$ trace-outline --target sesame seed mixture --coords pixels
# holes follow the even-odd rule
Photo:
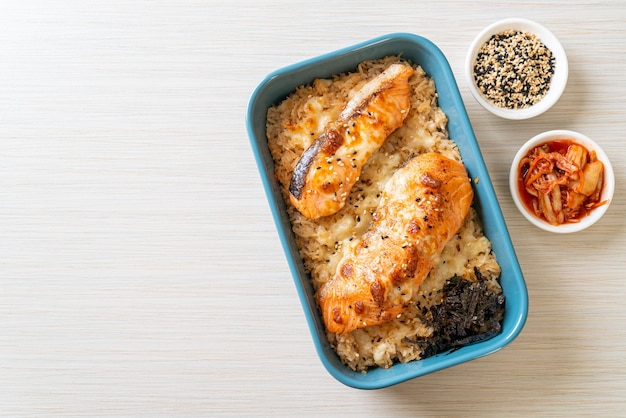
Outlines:
[[[474,79],[479,90],[489,101],[501,108],[516,109],[521,109],[529,107],[539,102],[549,90],[551,79],[554,73],[555,59],[552,53],[534,34],[518,31],[509,30],[494,35],[482,46],[477,55],[474,65]]]

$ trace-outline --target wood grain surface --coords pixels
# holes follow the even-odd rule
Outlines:
[[[310,2],[222,0],[218,1],[3,1],[0,23],[0,416],[223,416],[592,416],[620,416],[626,411],[626,246],[624,185],[626,114],[626,3],[619,1],[408,1]],[[520,336],[502,352],[380,391],[360,391],[343,386],[330,376],[317,358],[267,204],[245,129],[245,112],[251,93],[269,71],[387,33],[401,31],[419,34],[435,42],[449,58],[508,224],[528,286],[531,313]],[[508,189],[508,170],[515,151],[528,138],[548,129],[575,129],[597,140],[611,157],[617,180],[616,195],[606,216],[592,228],[568,237],[550,234],[531,226],[514,207]],[[472,99],[462,74],[465,53],[475,35],[489,23],[507,17],[524,17],[542,22],[562,41],[570,62],[569,83],[559,103],[546,114],[527,121],[507,121],[487,113]]]

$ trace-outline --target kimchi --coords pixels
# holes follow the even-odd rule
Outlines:
[[[547,142],[534,148],[521,160],[518,169],[518,186],[521,198],[527,208],[538,217],[553,225],[578,222],[582,218],[588,215],[590,211],[606,202],[601,200],[604,171],[604,164],[597,159],[596,153],[570,139],[564,139]]]

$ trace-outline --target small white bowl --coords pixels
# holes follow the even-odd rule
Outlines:
[[[546,231],[557,233],[569,233],[581,231],[596,223],[607,211],[614,195],[615,183],[614,172],[608,156],[595,141],[580,133],[567,130],[552,130],[537,135],[526,142],[519,150],[512,161],[509,178],[509,187],[514,203],[525,218],[534,225]],[[518,186],[519,166],[521,160],[531,149],[548,142],[562,139],[570,139],[583,146],[590,151],[595,151],[597,157],[604,165],[604,183],[600,201],[606,201],[606,203],[594,209],[577,223],[568,223],[556,226],[549,223],[530,212],[520,197]]]
[[[467,83],[473,96],[480,105],[492,113],[503,118],[515,120],[528,119],[540,115],[552,107],[558,100],[566,87],[568,76],[568,62],[566,54],[559,40],[547,29],[541,25],[531,20],[519,18],[510,18],[493,23],[480,32],[471,44],[466,57],[465,66],[465,74]],[[476,85],[474,78],[474,67],[475,59],[482,45],[488,41],[492,35],[500,33],[507,30],[514,30],[534,34],[552,53],[555,59],[555,68],[548,92],[537,104],[521,109],[511,109],[500,107],[485,98]]]

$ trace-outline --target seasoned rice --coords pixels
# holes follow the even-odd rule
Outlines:
[[[438,106],[434,81],[421,68],[397,56],[390,56],[377,60],[362,62],[354,71],[325,79],[316,79],[309,85],[300,86],[281,103],[270,108],[267,115],[267,131],[268,145],[275,162],[275,176],[280,184],[300,254],[316,291],[333,275],[345,249],[355,244],[368,227],[384,184],[407,159],[424,152],[437,152],[460,162],[461,156],[455,143],[448,136],[446,115]],[[393,132],[363,168],[360,178],[353,188],[346,205],[336,214],[314,220],[302,216],[289,202],[288,188],[294,168],[303,152],[321,133],[328,122],[337,118],[344,105],[358,89],[394,62],[402,62],[413,66],[416,71],[409,81],[411,89],[411,109],[402,127]],[[343,362],[353,370],[364,372],[375,366],[387,368],[397,362],[405,362],[420,359],[423,353],[419,346],[409,341],[431,336],[433,329],[424,315],[425,309],[441,301],[441,292],[446,280],[456,275],[466,280],[476,281],[474,269],[478,269],[493,293],[502,293],[498,280],[501,271],[489,241],[483,234],[481,224],[473,207],[460,230],[446,246],[438,263],[421,285],[410,307],[398,318],[386,324],[358,329],[346,334],[327,333],[329,341]]]

